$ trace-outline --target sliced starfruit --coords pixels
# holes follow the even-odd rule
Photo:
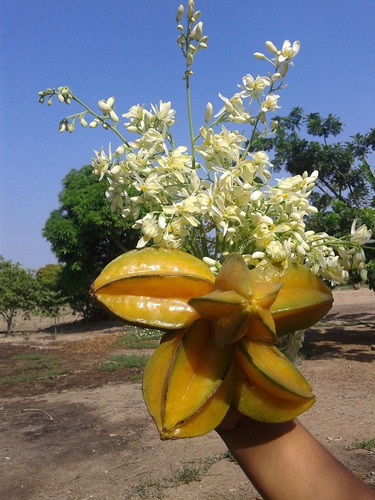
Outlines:
[[[199,315],[188,303],[189,298],[210,293],[213,289],[214,276],[206,264],[188,253],[176,249],[156,248],[152,247],[146,249],[130,251],[120,256],[107,265],[91,287],[91,295],[110,311],[125,320],[155,327],[170,329],[178,329],[188,325]]]
[[[295,331],[305,329],[313,325],[323,317],[331,309],[333,301],[331,290],[326,286],[322,280],[304,266],[294,263],[288,263],[288,267],[284,269],[280,267],[269,264],[264,266],[260,266],[250,271],[252,278],[260,282],[267,282],[270,284],[282,283],[282,286],[270,306],[270,310],[276,325],[276,331],[279,336]]]
[[[143,382],[143,393],[148,409],[156,424],[162,439],[175,439],[181,437],[191,437],[207,433],[216,427],[224,417],[229,407],[232,396],[232,375],[230,367],[233,358],[234,346],[218,350],[214,345],[210,322],[201,318],[192,323],[183,334],[173,334],[156,349],[145,368]]]
[[[314,397],[311,391],[311,387],[303,376],[295,366],[274,346],[264,342],[252,340],[244,337],[238,342],[235,356],[238,364],[242,370],[249,384],[256,386],[266,392],[271,396],[292,401],[301,401],[301,399],[310,399]]]
[[[232,404],[239,411],[243,414],[257,421],[268,423],[276,423],[285,422],[297,417],[312,406],[315,401],[315,397],[307,398],[302,397],[293,401],[276,397],[258,386],[250,385],[244,374],[240,373],[236,377],[234,384],[234,392]]]

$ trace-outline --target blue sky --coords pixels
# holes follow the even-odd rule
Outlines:
[[[116,96],[115,107],[118,114],[126,112],[132,104],[145,103],[147,108],[160,100],[171,101],[179,122],[175,129],[175,141],[181,144],[189,144],[186,120],[184,85],[182,79],[184,63],[176,43],[175,13],[179,2],[168,0],[64,0],[0,0],[0,79],[0,132],[1,158],[0,197],[0,252],[5,258],[35,269],[56,260],[41,232],[50,212],[59,206],[57,198],[63,177],[72,169],[90,163],[93,149],[116,144],[116,139],[104,130],[77,127],[73,134],[58,134],[58,124],[61,118],[78,110],[55,102],[50,108],[38,103],[37,92],[46,88],[68,85],[78,97],[95,107],[98,99]],[[375,2],[371,0],[314,0],[308,1],[298,0],[258,2],[251,0],[196,0],[196,8],[202,11],[203,31],[208,37],[208,49],[197,54],[191,86],[193,120],[197,130],[207,101],[211,101],[217,111],[221,105],[217,93],[232,96],[245,73],[265,74],[269,65],[251,57],[254,51],[264,51],[264,41],[271,39],[279,48],[285,39],[300,40],[301,50],[295,61],[295,66],[288,74],[288,88],[281,94],[279,114],[286,114],[295,105],[301,106],[308,112],[332,113],[338,115],[346,125],[343,140],[359,131],[363,133],[374,127],[375,33]]]

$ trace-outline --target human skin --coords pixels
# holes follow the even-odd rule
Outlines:
[[[267,424],[255,421],[242,415],[232,408],[228,415],[216,430],[219,434],[247,476],[261,494],[265,500],[375,500],[375,493],[357,477],[340,463],[296,420],[278,424]]]

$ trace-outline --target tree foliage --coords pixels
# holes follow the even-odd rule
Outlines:
[[[57,323],[61,313],[62,308],[66,305],[67,299],[59,288],[59,281],[61,273],[61,266],[56,264],[49,264],[37,270],[36,277],[39,286],[38,301],[38,308],[41,315],[53,318],[55,333],[57,333]]]
[[[343,130],[343,124],[339,118],[331,114],[324,118],[318,113],[305,114],[301,107],[294,107],[287,117],[276,117],[278,124],[275,134],[269,138],[257,140],[253,149],[273,150],[274,155],[272,162],[276,171],[283,169],[295,176],[306,171],[310,173],[316,170],[320,173],[316,182],[317,192],[312,194],[312,201],[319,210],[332,209],[332,203],[337,200],[352,208],[375,207],[375,178],[367,159],[375,149],[375,129],[371,129],[367,134],[357,134],[348,141],[343,142],[333,141]]]
[[[19,263],[15,263],[0,256],[0,315],[5,319],[7,326],[7,334],[10,333],[14,318],[17,312],[21,312],[26,316],[30,315],[37,306],[38,300],[38,287],[34,271],[28,269],[24,269]]]
[[[109,204],[105,196],[106,183],[98,181],[92,173],[92,167],[85,166],[78,170],[71,170],[62,182],[63,188],[59,195],[59,208],[51,213],[43,229],[43,234],[49,242],[61,266],[58,282],[62,295],[67,297],[68,302],[73,311],[83,314],[87,318],[93,319],[103,314],[90,298],[89,291],[91,284],[105,265],[118,255],[135,247],[139,237],[138,232],[131,228],[132,223],[123,219],[119,213],[111,213]]]

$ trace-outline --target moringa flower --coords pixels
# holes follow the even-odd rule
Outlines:
[[[117,122],[120,120],[119,119],[113,108],[114,101],[114,97],[111,97],[106,100],[103,99],[98,101],[98,106],[100,110],[103,114],[105,116],[109,116],[109,117],[113,122]]]
[[[350,241],[354,244],[362,246],[362,245],[375,241],[370,239],[372,235],[372,231],[368,229],[366,225],[362,225],[358,228],[356,230],[356,227],[357,219],[354,219],[354,220],[351,227],[351,234]]]
[[[295,57],[298,53],[300,49],[300,42],[298,41],[294,41],[292,45],[289,40],[285,40],[282,47],[281,51],[278,52],[278,62],[281,63],[285,61],[289,61]]]

